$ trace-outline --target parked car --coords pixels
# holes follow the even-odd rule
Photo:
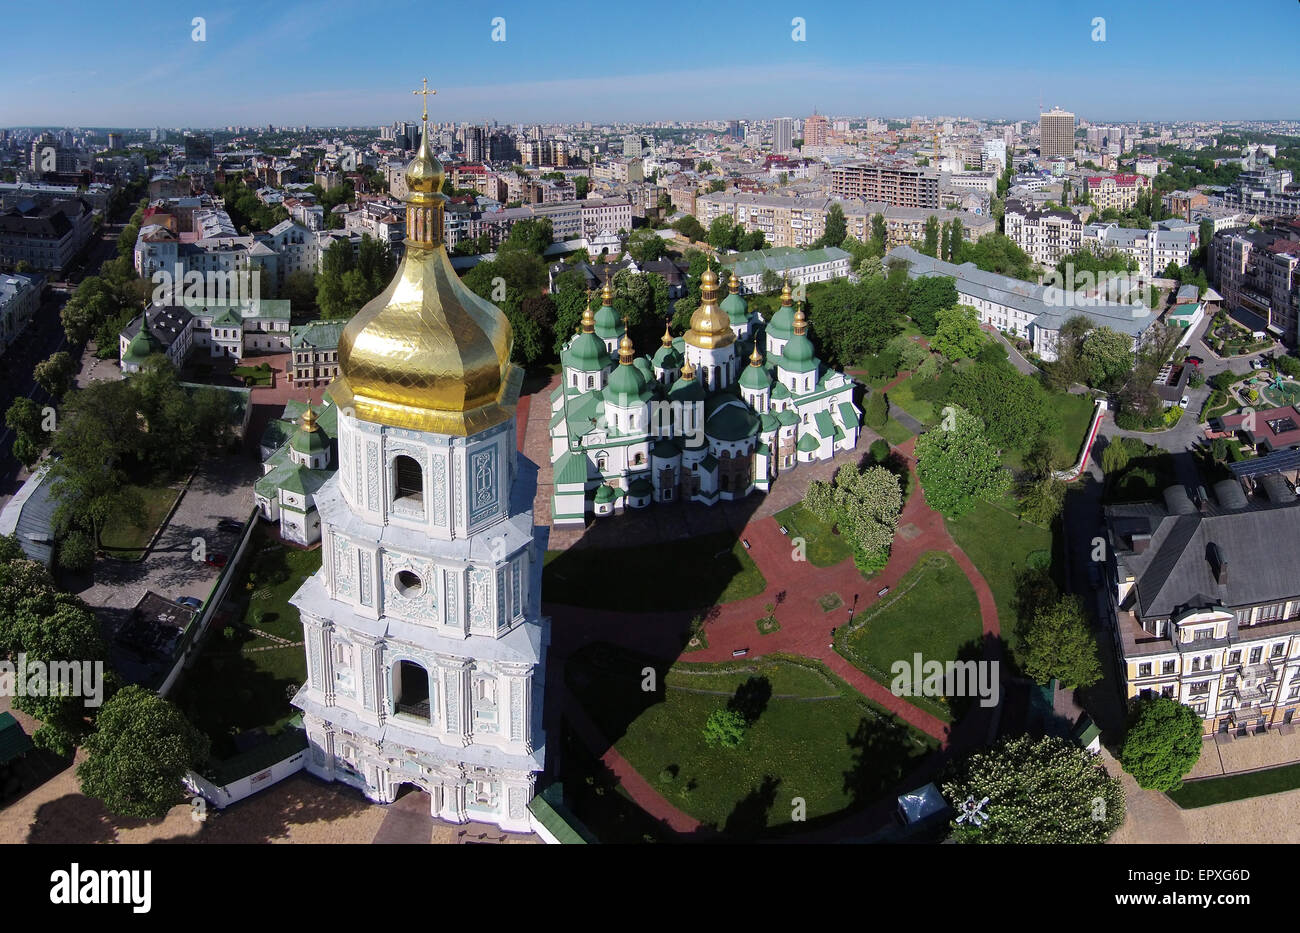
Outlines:
[[[1189,356],[1187,360],[1192,366],[1200,367],[1204,362],[1202,358],[1198,356]]]
[[[205,563],[210,566],[220,569],[225,567],[228,559],[227,555],[223,553],[217,553],[206,558]]]
[[[1179,402],[1180,406],[1185,410],[1189,407],[1190,403],[1190,399],[1188,395],[1183,395]]]
[[[243,523],[230,518],[223,518],[218,523],[218,527],[221,531],[238,533],[243,531],[244,527]]]
[[[197,598],[192,596],[185,596],[177,599],[177,603],[197,610],[202,608],[203,602]]]

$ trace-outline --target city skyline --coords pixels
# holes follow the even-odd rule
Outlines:
[[[918,36],[911,8],[838,9],[829,4],[756,4],[714,26],[683,4],[668,3],[644,15],[633,9],[601,9],[598,19],[578,12],[558,18],[519,4],[436,22],[442,38],[436,50],[420,49],[417,32],[393,27],[404,20],[431,15],[415,3],[394,3],[384,20],[337,2],[292,5],[268,20],[256,5],[237,2],[203,17],[203,41],[194,41],[194,16],[157,1],[120,10],[73,3],[80,28],[59,45],[72,67],[28,73],[12,58],[0,76],[11,92],[0,105],[0,126],[190,126],[263,125],[374,126],[419,115],[408,89],[425,73],[438,92],[429,114],[434,121],[565,122],[635,122],[752,119],[810,115],[946,115],[988,119],[1037,119],[1038,107],[1060,106],[1089,121],[1267,120],[1292,118],[1298,82],[1284,65],[1300,33],[1300,10],[1275,0],[1274,28],[1258,34],[1258,19],[1235,21],[1205,1],[1182,5],[1176,18],[1162,8],[1064,11],[1016,3],[1002,4],[996,16],[944,0],[928,7],[923,41],[870,44],[872,36]],[[1177,52],[1207,44],[1204,24],[1213,20],[1216,65],[1204,82],[1182,64]],[[19,33],[37,35],[45,22],[36,11],[14,9],[9,24]],[[356,54],[392,60],[387,67],[362,70],[353,67]],[[663,38],[651,49],[626,39],[649,34]],[[794,18],[801,17],[806,41],[793,41]],[[1105,41],[1095,41],[1097,16],[1105,19]],[[164,96],[156,88],[178,85],[187,92]]]

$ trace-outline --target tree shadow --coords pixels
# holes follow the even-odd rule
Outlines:
[[[768,814],[775,802],[777,789],[781,785],[781,780],[770,775],[765,775],[758,787],[753,788],[745,797],[740,800],[727,818],[722,830],[727,836],[737,840],[755,838],[764,832],[768,824]]]
[[[767,676],[752,676],[738,686],[735,693],[728,703],[728,710],[741,713],[747,726],[753,726],[765,711],[772,694],[772,686]]]

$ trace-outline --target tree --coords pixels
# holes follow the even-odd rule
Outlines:
[[[501,245],[499,252],[522,251],[541,257],[546,249],[553,243],[553,226],[550,217],[528,218],[518,221],[511,227],[509,235]]]
[[[709,226],[707,239],[710,245],[717,251],[723,251],[731,248],[735,231],[735,223],[731,215],[723,214],[713,220]]]
[[[44,411],[36,402],[24,396],[19,396],[11,404],[6,413],[5,420],[6,426],[16,432],[13,447],[14,456],[29,470],[40,457],[42,451],[49,445],[51,434],[46,428],[47,423]]]
[[[917,473],[929,505],[949,517],[957,517],[972,509],[978,500],[995,500],[1010,488],[1011,476],[1001,465],[997,452],[984,435],[984,427],[980,420],[962,408],[952,407],[944,411],[945,425],[922,434],[916,443]]]
[[[977,802],[989,798],[982,810],[986,818],[978,827],[968,821],[952,824],[954,840],[964,843],[1009,844],[1065,843],[1072,844],[1096,844],[1106,842],[1123,821],[1125,800],[1121,782],[1108,774],[1100,759],[1060,738],[1019,736],[971,756],[953,769],[952,776],[941,784],[946,799],[957,804],[972,798]]]
[[[970,366],[956,373],[949,400],[978,416],[985,424],[985,434],[993,444],[1003,449],[1026,450],[1051,426],[1052,416],[1045,392],[1038,381],[1019,372],[1002,354],[991,359],[978,359]]]
[[[627,253],[638,263],[656,260],[664,257],[667,253],[667,245],[657,232],[646,227],[633,231],[627,242]]]
[[[924,276],[912,282],[908,291],[908,314],[923,334],[934,337],[938,324],[938,312],[957,306],[960,300],[955,283],[955,278],[948,276]]]
[[[867,426],[876,430],[883,428],[888,418],[888,404],[884,392],[873,389],[863,404],[863,419]]]
[[[984,335],[980,329],[976,309],[969,306],[957,305],[943,310],[936,313],[937,327],[930,345],[933,350],[952,361],[975,356],[984,342]]]
[[[590,180],[588,176],[584,175],[576,175],[573,180],[575,192],[575,198],[578,200],[584,200],[587,196],[590,184]]]
[[[71,355],[65,351],[56,351],[34,367],[34,378],[52,397],[62,397],[71,385],[78,367]]]
[[[694,216],[689,214],[672,224],[672,228],[692,242],[705,241],[708,235],[704,228]]]
[[[1090,387],[1111,391],[1121,386],[1132,369],[1134,361],[1132,339],[1126,335],[1104,326],[1091,329],[1083,338],[1080,356],[1084,378]]]
[[[139,686],[131,685],[121,690],[100,709],[96,730],[86,741],[87,758],[77,769],[83,793],[102,801],[112,813],[139,819],[159,819],[183,799],[182,779],[189,770],[199,767],[208,759],[209,747],[208,738],[193,727],[172,703]]]
[[[869,244],[874,254],[882,256],[885,254],[888,239],[887,234],[887,224],[883,214],[877,213],[872,216],[872,232]]]
[[[828,246],[839,247],[843,242],[847,233],[847,227],[843,207],[837,202],[833,202],[827,212],[824,228],[824,232],[820,240],[821,246]]]
[[[1121,766],[1134,777],[1141,788],[1162,791],[1175,790],[1182,786],[1182,778],[1196,765],[1202,750],[1202,718],[1193,709],[1171,698],[1161,696],[1136,700],[1120,755]]]
[[[920,251],[932,257],[938,257],[940,225],[938,219],[932,214],[925,222],[923,242]]]
[[[832,366],[855,364],[866,355],[880,353],[902,326],[894,307],[894,296],[888,281],[878,278],[853,284],[846,279],[835,280],[808,291],[808,317],[824,359]]]
[[[710,747],[736,748],[743,742],[746,722],[743,714],[737,710],[722,708],[713,711],[709,716],[702,732],[705,741]]]
[[[1102,675],[1095,639],[1077,599],[1071,596],[1066,596],[1039,608],[1022,632],[1025,673],[1041,685],[1055,679],[1068,689],[1091,686],[1099,681]]]
[[[59,564],[63,569],[73,572],[83,572],[89,570],[93,564],[94,556],[94,546],[88,535],[80,531],[70,531],[59,544],[58,553]]]
[[[309,317],[316,311],[317,291],[315,276],[311,273],[304,270],[296,270],[286,275],[284,283],[280,290],[280,298],[290,301],[291,310],[294,315],[303,318]]]

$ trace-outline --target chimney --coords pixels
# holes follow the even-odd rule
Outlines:
[[[1196,499],[1198,510],[1202,513],[1206,513],[1208,502],[1208,497],[1204,486],[1198,486],[1197,491],[1197,499]]]
[[[1226,558],[1222,550],[1217,543],[1211,543],[1208,548],[1210,562],[1215,573],[1216,581],[1221,585],[1227,584],[1227,565]]]
[[[1139,554],[1143,553],[1147,548],[1151,541],[1151,535],[1146,533],[1136,534],[1131,536],[1131,546],[1134,553]]]

